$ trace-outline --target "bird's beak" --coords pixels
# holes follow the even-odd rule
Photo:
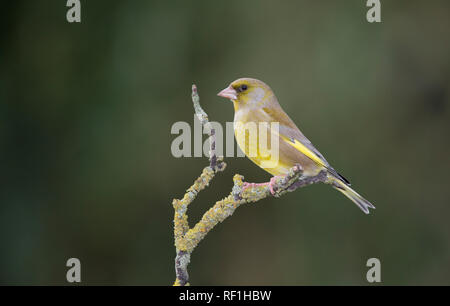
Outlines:
[[[237,91],[230,86],[218,93],[218,96],[230,99],[231,100],[237,100]]]

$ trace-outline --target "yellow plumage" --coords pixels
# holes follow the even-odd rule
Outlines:
[[[328,183],[341,192],[361,208],[365,213],[369,213],[368,207],[375,208],[374,206],[349,187],[349,182],[332,168],[323,156],[302,133],[280,106],[275,95],[268,85],[256,79],[242,78],[231,83],[227,88],[220,92],[219,96],[226,97],[233,101],[235,111],[234,124],[236,141],[243,152],[256,164],[273,175],[277,176],[286,175],[295,164],[299,164],[303,167],[304,175],[309,176],[317,175],[321,170],[326,170],[328,174]],[[272,145],[261,145],[263,135],[266,139],[267,143]],[[273,143],[279,146],[272,148]]]

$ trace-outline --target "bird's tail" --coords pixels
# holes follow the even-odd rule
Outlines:
[[[329,182],[334,188],[342,193],[348,198],[354,202],[365,214],[369,214],[369,208],[375,209],[375,206],[374,206],[355,191],[347,184],[339,178],[337,178],[333,175],[329,175]]]

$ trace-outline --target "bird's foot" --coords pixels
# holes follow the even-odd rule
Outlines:
[[[247,189],[248,188],[263,187],[268,186],[271,194],[275,197],[276,191],[274,188],[277,182],[277,179],[284,178],[284,176],[275,176],[270,179],[270,182],[260,183],[252,183],[244,182],[243,185],[243,190]]]
[[[244,182],[243,185],[243,190],[244,190],[248,188],[252,188],[265,186],[271,183],[268,182],[264,183],[252,183]]]
[[[269,185],[269,189],[272,195],[275,196],[276,191],[274,190],[274,186],[276,183],[277,179],[282,178],[284,178],[284,176],[273,176],[270,180]]]

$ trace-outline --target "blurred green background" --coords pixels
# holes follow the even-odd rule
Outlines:
[[[212,120],[223,123],[234,120],[232,104],[215,95],[237,77],[255,77],[271,85],[285,110],[338,171],[351,180],[355,188],[378,207],[367,217],[355,205],[327,185],[314,185],[278,199],[269,199],[239,208],[233,216],[217,226],[194,251],[189,269],[193,285],[365,285],[368,258],[380,258],[382,284],[450,285],[450,178],[449,98],[450,94],[450,3],[446,1],[382,1],[382,23],[367,23],[365,1],[89,1],[81,1],[82,23],[70,25],[66,20],[66,1],[26,1],[3,2],[0,23],[0,180],[0,284],[66,285],[66,260],[74,256],[82,261],[82,285],[171,285],[174,280],[173,212],[171,200],[181,196],[208,162],[206,158],[174,158],[171,154],[171,125],[178,121],[194,122],[190,94],[191,83],[198,84],[202,104]],[[266,182],[270,176],[245,158],[227,158],[228,169],[189,207],[191,225],[217,200],[229,194],[235,172],[244,175],[247,181]]]

